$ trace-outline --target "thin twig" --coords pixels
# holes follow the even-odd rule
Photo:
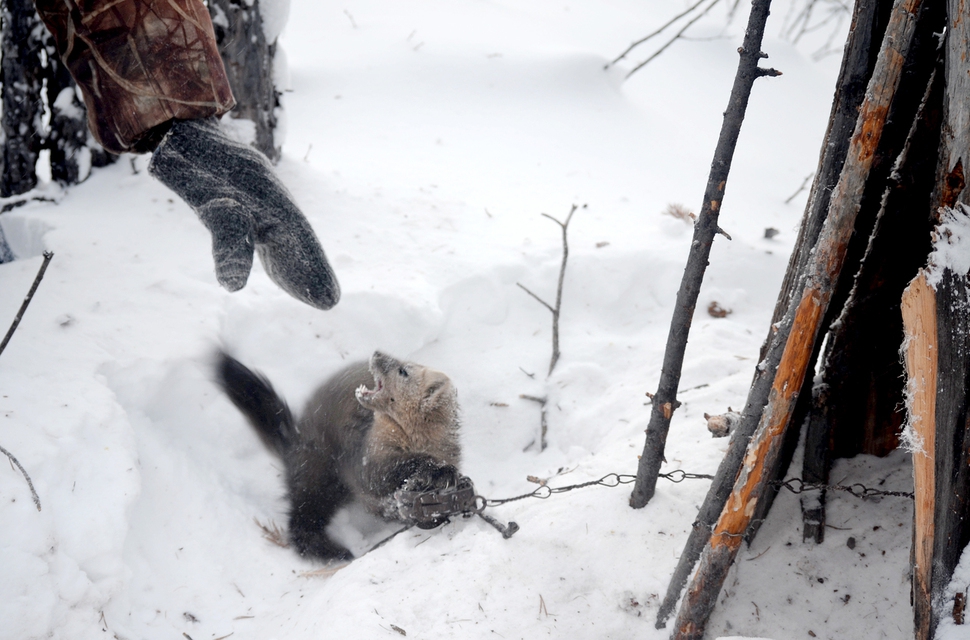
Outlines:
[[[358,29],[358,26],[354,18],[350,12],[348,12],[350,11],[346,9],[345,8],[344,13],[348,18],[350,21],[353,28],[354,29]]]
[[[809,182],[814,176],[816,172],[812,172],[806,176],[797,191],[796,191],[783,202],[786,204],[788,204],[803,191],[806,189]]]
[[[544,212],[540,215],[553,221],[561,227],[562,233],[563,251],[561,265],[558,280],[555,306],[551,305],[520,283],[515,283],[523,290],[548,309],[552,315],[552,353],[547,377],[552,373],[560,357],[559,340],[559,323],[564,279],[568,258],[568,227],[575,212],[579,205],[573,204],[564,222]],[[542,403],[540,438],[540,452],[546,448],[547,418],[544,398],[540,400],[534,397],[520,396],[522,397]],[[533,442],[526,449],[532,446]]]
[[[43,254],[44,259],[42,264],[29,291],[24,300],[13,322],[3,340],[0,344],[0,355],[4,351],[13,334],[17,328],[43,277],[48,265],[54,254],[49,251]]]
[[[616,58],[609,63],[605,68],[608,68],[626,57],[634,48],[658,35],[680,19],[692,12],[706,0],[699,0],[696,3],[672,18],[666,23],[653,32],[642,38],[634,42]]]
[[[629,78],[634,73],[646,65],[661,54],[682,36],[690,27],[706,15],[720,0],[715,0],[696,16],[693,18],[683,27],[669,40],[645,60],[636,66],[626,74],[625,78]]]
[[[555,310],[553,312],[553,350],[552,357],[549,369],[550,376],[560,356],[559,345],[559,325],[564,277],[566,269],[569,251],[568,246],[568,226],[578,206],[573,204],[565,222],[561,222],[557,219],[547,214],[543,213],[542,215],[559,224],[562,230],[563,252],[561,266],[558,281]]]
[[[38,511],[41,511],[41,504],[38,495],[35,490],[31,479],[26,471],[16,457],[0,445],[0,452],[6,455],[9,459],[22,473],[28,485],[35,505]]]
[[[53,252],[44,252],[44,260],[35,279],[16,316],[12,324],[0,345],[0,355],[3,352],[20,322],[43,276],[50,261],[53,256]],[[17,467],[25,478],[29,488],[35,505],[38,511],[41,511],[41,505],[40,500],[29,475],[16,457],[0,445],[0,452],[7,456],[11,463]]]
[[[551,313],[556,314],[556,309],[533,292],[520,283],[517,282],[516,285],[522,289],[550,311]]]
[[[548,423],[546,407],[547,401],[547,397],[538,397],[525,394],[520,394],[520,398],[534,402],[540,405],[540,451],[544,451],[547,445],[546,437],[548,429]],[[522,451],[528,450],[536,443],[533,439]]]

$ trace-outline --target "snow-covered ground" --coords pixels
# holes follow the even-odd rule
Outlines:
[[[690,242],[689,224],[663,213],[670,203],[698,207],[734,71],[747,2],[732,23],[716,8],[693,34],[626,81],[623,75],[649,51],[606,72],[603,64],[689,3],[654,0],[349,0],[345,3],[293,0],[282,41],[289,67],[284,155],[277,170],[309,217],[340,277],[344,299],[328,313],[302,305],[275,288],[258,265],[245,290],[229,295],[214,280],[207,232],[187,206],[145,173],[147,158],[126,158],[62,195],[0,215],[18,260],[0,266],[0,323],[13,318],[47,250],[56,254],[23,322],[0,359],[0,443],[25,465],[43,504],[38,513],[20,471],[0,464],[0,639],[351,638],[666,638],[670,631],[654,629],[654,616],[709,482],[661,483],[656,497],[641,511],[626,506],[630,488],[594,487],[490,509],[492,515],[522,528],[508,541],[478,518],[405,534],[333,573],[268,542],[255,522],[286,524],[281,467],[212,382],[211,355],[220,345],[268,376],[293,407],[300,407],[316,385],[344,364],[379,349],[446,371],[457,384],[463,409],[464,470],[488,498],[530,492],[529,474],[562,486],[635,470],[649,414],[645,393],[656,389],[672,305]],[[670,431],[666,468],[713,474],[728,442],[711,438],[702,415],[742,407],[807,195],[785,202],[815,168],[838,67],[837,56],[813,63],[809,48],[780,39],[787,4],[778,2],[764,47],[783,77],[757,81],[720,218],[733,240],[717,239],[687,351],[681,400]],[[797,497],[783,492],[752,547],[740,553],[709,626],[709,637],[832,638],[906,638],[912,635],[908,569],[912,506],[905,500],[831,497],[827,540],[820,547],[801,543]],[[831,478],[904,491],[912,485],[908,455],[839,461]],[[549,379],[551,314],[516,284],[553,301],[562,248],[560,228],[540,213],[564,219],[574,203],[561,322],[562,358]],[[389,529],[350,509],[334,525],[351,547],[362,552]],[[549,448],[524,450],[537,436],[540,408],[519,395],[548,396]],[[722,319],[705,313],[713,300],[733,313]]]

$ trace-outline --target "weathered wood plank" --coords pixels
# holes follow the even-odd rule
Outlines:
[[[913,587],[916,622],[916,637],[925,640],[930,639],[931,586],[934,526],[935,488],[935,458],[937,357],[936,293],[927,281],[925,272],[921,272],[904,291],[901,306],[905,337],[903,351],[908,382],[907,387],[909,426],[913,435],[913,446],[914,487],[916,498],[915,510]]]

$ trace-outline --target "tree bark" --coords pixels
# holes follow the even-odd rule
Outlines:
[[[2,88],[3,169],[0,178],[0,196],[5,197],[24,193],[34,188],[37,182],[35,167],[42,144],[41,118],[43,111],[41,92],[43,87],[40,53],[43,49],[44,28],[31,0],[2,0],[2,65],[0,69],[0,81]]]
[[[794,298],[776,336],[776,341],[785,345],[759,425],[749,445],[742,468],[701,559],[700,565],[678,613],[674,638],[700,638],[724,580],[769,480],[775,472],[782,441],[820,333],[822,322],[842,269],[871,168],[916,30],[916,16],[921,4],[920,0],[898,0],[895,5],[850,145],[840,179],[832,195],[829,212],[806,270],[805,289],[798,298]]]
[[[944,107],[944,120],[938,182],[934,199],[938,206],[952,208],[958,203],[970,204],[970,194],[965,189],[965,169],[970,151],[970,101],[966,100],[970,92],[970,24],[965,0],[947,0],[948,18],[945,54],[946,95]]]
[[[670,325],[659,386],[652,403],[651,416],[646,432],[646,440],[638,466],[637,478],[630,500],[631,508],[643,508],[654,494],[659,471],[664,458],[664,451],[671,418],[679,403],[676,397],[691,323],[714,237],[718,231],[718,217],[734,152],[754,81],[763,75],[778,75],[777,71],[762,68],[757,64],[765,55],[760,51],[771,0],[753,0],[743,44],[739,50],[740,58],[738,70],[721,129],[700,213],[694,227],[693,239]]]
[[[275,87],[273,74],[276,43],[267,42],[263,28],[263,22],[259,7],[259,0],[209,0],[209,7],[219,48],[237,105],[230,114],[233,118],[245,118],[255,123],[255,138],[254,145],[274,163],[279,160],[281,152],[280,144],[274,139],[277,120],[276,109],[280,107],[280,93]]]

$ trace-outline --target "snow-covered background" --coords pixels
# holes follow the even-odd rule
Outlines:
[[[459,520],[432,531],[410,531],[338,571],[328,571],[268,542],[255,522],[286,524],[281,468],[211,381],[210,356],[220,344],[266,375],[297,409],[319,382],[347,362],[379,349],[441,369],[456,381],[463,409],[465,469],[483,495],[497,499],[530,491],[529,474],[562,486],[635,470],[649,414],[645,393],[656,389],[672,305],[690,242],[689,224],[663,213],[671,202],[698,207],[734,72],[747,3],[732,23],[716,8],[693,33],[625,82],[624,74],[652,48],[605,72],[605,62],[689,4],[659,0],[292,0],[281,40],[289,66],[284,155],[277,169],[319,234],[342,283],[344,299],[329,313],[303,306],[274,287],[258,264],[245,290],[229,295],[214,281],[207,233],[187,206],[146,174],[147,157],[126,158],[65,193],[46,187],[59,203],[35,203],[0,216],[18,261],[0,266],[0,323],[12,319],[47,250],[56,254],[23,322],[0,360],[0,442],[28,469],[44,507],[37,512],[24,479],[12,465],[0,464],[0,639],[365,638],[666,638],[670,631],[654,629],[656,611],[709,482],[662,483],[648,507],[635,511],[626,506],[630,488],[591,488],[491,509],[491,515],[522,527],[509,541],[479,519]],[[788,3],[778,1],[763,48],[783,77],[757,81],[722,208],[721,224],[734,238],[716,242],[687,352],[681,399],[669,436],[666,468],[713,474],[728,442],[711,438],[702,415],[743,406],[807,193],[785,202],[815,168],[838,68],[838,56],[812,61],[812,47],[782,39]],[[797,497],[784,493],[751,548],[742,550],[709,625],[709,637],[911,638],[908,571],[911,507],[907,500],[831,497],[825,544],[803,545]],[[907,454],[837,462],[831,479],[903,491],[912,486]],[[564,218],[574,203],[561,323],[562,358],[548,381],[551,315],[516,284],[553,301],[562,247],[559,227],[539,214]],[[388,528],[351,510],[339,516],[335,529],[360,552]],[[540,408],[519,395],[549,396],[549,449],[524,450],[537,436]],[[733,313],[718,320],[705,312],[713,300]]]

